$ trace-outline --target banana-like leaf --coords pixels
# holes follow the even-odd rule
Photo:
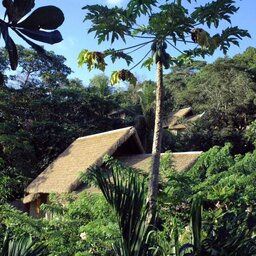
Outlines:
[[[193,200],[191,208],[191,213],[190,219],[192,230],[193,242],[195,250],[198,251],[200,250],[201,242],[202,221],[202,196],[200,193],[194,197]]]
[[[18,55],[16,46],[14,42],[10,36],[9,37],[8,26],[4,23],[2,23],[1,26],[1,33],[5,42],[5,48],[7,49],[9,57],[9,59],[11,67],[12,70],[16,70],[18,63]]]
[[[50,30],[58,28],[64,21],[64,15],[62,11],[58,8],[54,6],[45,6],[37,9],[33,12],[24,20],[16,25],[18,27],[35,30],[43,29]]]
[[[61,42],[63,39],[60,32],[58,30],[50,31],[51,32],[45,31],[36,30],[24,29],[17,29],[19,32],[35,40],[43,42],[50,44],[53,44]]]

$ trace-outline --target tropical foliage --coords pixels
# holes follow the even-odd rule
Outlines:
[[[5,76],[5,84],[0,87],[0,97],[1,101],[0,110],[1,114],[0,119],[0,192],[0,202],[7,201],[22,197],[24,186],[41,171],[61,152],[77,137],[112,129],[115,127],[120,127],[124,125],[120,119],[109,119],[108,114],[119,106],[112,94],[104,98],[89,88],[85,88],[80,80],[71,80],[67,78],[71,71],[64,63],[65,58],[48,51],[47,54],[52,58],[49,60],[39,57],[35,57],[35,51],[22,47],[18,47],[20,51],[20,62],[21,72],[11,76]],[[7,73],[7,68],[1,72]],[[3,48],[0,52],[5,53]]]
[[[113,63],[118,59],[123,59],[128,66],[133,62],[132,53],[146,46],[149,48],[143,58],[131,68],[113,72],[110,79],[112,84],[115,84],[122,80],[136,85],[136,79],[131,71],[141,63],[145,67],[149,68],[156,63],[156,101],[154,129],[152,151],[152,161],[148,188],[149,216],[153,221],[156,210],[156,205],[158,190],[159,171],[162,136],[163,112],[163,69],[169,69],[174,63],[181,64],[190,60],[194,57],[201,56],[212,55],[218,47],[225,55],[231,44],[239,46],[239,40],[245,37],[250,37],[248,31],[236,27],[227,27],[220,32],[212,36],[206,31],[198,26],[207,25],[209,30],[213,24],[216,29],[220,26],[220,21],[225,21],[231,24],[231,16],[236,13],[239,8],[236,7],[233,0],[217,1],[211,1],[203,6],[194,7],[191,13],[188,8],[182,1],[168,1],[164,2],[155,0],[142,2],[137,0],[130,0],[125,8],[117,7],[110,8],[102,5],[87,5],[83,8],[87,11],[85,18],[85,22],[90,22],[90,28],[87,33],[94,33],[99,45],[103,42],[110,42],[111,46],[120,39],[126,44],[126,40],[133,39],[139,39],[143,41],[134,45],[120,49],[112,48],[102,52],[96,51],[83,50],[79,56],[79,65],[86,64],[89,71],[95,68],[105,71],[106,65],[106,58],[110,57]],[[178,48],[181,43],[185,44],[189,43],[196,44],[183,52]],[[173,50],[177,51],[182,54],[177,58],[172,57],[168,52],[168,46]],[[191,40],[186,39],[190,36]],[[190,5],[192,1],[188,1]],[[151,53],[151,57],[147,56]]]
[[[221,20],[231,23],[231,17],[238,9],[232,0],[212,1],[197,8],[189,15],[182,1],[167,1],[163,4],[156,1],[130,1],[125,9],[117,7],[110,8],[99,5],[86,6],[86,20],[93,22],[89,32],[95,32],[99,43],[106,41],[114,43],[118,40],[141,39],[145,41],[123,49],[108,49],[102,52],[84,50],[80,56],[80,64],[87,64],[89,69],[96,68],[104,70],[106,66],[105,58],[110,57],[113,62],[123,58],[129,66],[133,60],[130,53],[148,46],[148,52],[139,64],[149,68],[155,62],[160,69],[159,78],[162,87],[162,69],[172,65],[172,73],[164,77],[164,93],[161,97],[164,115],[168,116],[171,111],[190,105],[198,113],[205,111],[205,116],[198,122],[188,127],[186,133],[176,136],[164,133],[162,148],[170,150],[205,150],[195,165],[180,174],[175,169],[169,152],[161,159],[159,184],[154,186],[159,192],[153,229],[147,218],[148,206],[146,199],[148,178],[133,169],[125,167],[111,158],[106,158],[103,166],[90,169],[90,182],[97,183],[103,193],[91,194],[85,191],[77,194],[51,195],[49,203],[41,206],[48,219],[34,219],[8,204],[22,197],[24,187],[77,137],[113,129],[128,125],[135,125],[146,147],[151,148],[154,113],[159,103],[157,84],[148,80],[134,86],[136,81],[131,69],[115,71],[109,80],[105,75],[95,76],[86,88],[79,79],[68,79],[71,69],[65,65],[65,57],[44,50],[28,38],[47,43],[57,43],[62,39],[57,29],[65,19],[62,12],[54,6],[40,7],[30,14],[35,1],[4,0],[8,21],[0,20],[1,35],[6,44],[6,49],[0,49],[0,255],[48,255],[52,256],[73,255],[79,256],[92,255],[142,255],[171,256],[193,255],[197,256],[256,255],[255,171],[256,167],[255,78],[255,49],[251,47],[243,53],[230,58],[219,59],[211,64],[203,62],[191,62],[191,57],[212,54],[217,47],[226,53],[231,43],[238,46],[238,40],[249,35],[247,31],[234,27],[225,28],[222,33],[211,36],[207,28],[218,27]],[[179,49],[179,44],[186,42],[196,47],[184,52],[177,50],[182,55],[173,59],[168,53],[168,48]],[[9,34],[9,30],[13,30],[37,51],[15,45]],[[127,90],[113,90],[109,85],[123,79],[129,82]],[[111,113],[121,108],[127,112],[125,120],[111,117]],[[14,70],[19,62],[18,72],[11,76],[8,72],[8,58]],[[137,26],[136,21],[143,20],[142,16],[148,17],[149,24]],[[194,24],[206,25],[204,30]]]
[[[133,255],[135,248],[137,252],[145,250],[141,255],[184,255],[188,253],[192,255],[241,255],[241,251],[248,255],[254,255],[256,247],[254,234],[256,226],[255,203],[255,178],[256,158],[255,151],[242,155],[233,156],[230,151],[232,145],[228,144],[223,147],[215,147],[203,154],[195,165],[186,172],[178,173],[174,169],[169,167],[172,161],[167,154],[162,163],[161,172],[162,177],[157,229],[151,230],[146,228],[145,223],[145,178],[138,173],[129,169],[110,159],[106,159],[106,169],[91,168],[91,177],[98,182],[104,196],[96,194],[92,195],[84,193],[78,197],[73,195],[57,196],[52,195],[50,205],[44,205],[42,209],[53,217],[49,220],[35,220],[5,205],[0,208],[2,228],[4,231],[7,226],[9,231],[17,236],[24,234],[30,234],[42,244],[47,246],[50,255]],[[134,239],[129,239],[130,235]]]
[[[220,58],[211,64],[201,66],[195,65],[174,69],[174,73],[166,76],[165,86],[174,94],[175,102],[175,108],[178,109],[184,107],[191,106],[193,110],[199,114],[204,113],[203,117],[194,125],[188,125],[187,132],[179,135],[176,142],[177,151],[182,150],[206,150],[215,145],[224,145],[226,141],[233,144],[233,151],[236,153],[243,153],[252,149],[252,144],[248,142],[244,136],[247,129],[252,121],[255,120],[256,107],[255,102],[256,89],[255,72],[253,61],[255,57],[255,48],[250,47],[244,53],[236,55],[232,58]]]
[[[3,240],[2,234],[4,235],[6,228],[9,230],[10,237],[27,237],[29,234],[37,244],[47,248],[48,253],[45,255],[55,255],[59,256],[64,255],[109,255],[114,256],[115,254],[111,245],[120,238],[115,216],[102,195],[96,194],[92,195],[85,192],[81,194],[79,198],[74,195],[51,195],[51,200],[49,205],[43,205],[42,210],[46,212],[50,219],[35,219],[25,214],[6,204],[0,206],[0,229],[1,233],[0,240],[0,245]]]
[[[121,240],[118,244],[114,244],[114,250],[117,255],[124,256],[135,255],[133,256],[147,255],[148,251],[147,239],[150,229],[150,227],[146,220],[147,216],[147,207],[144,206],[145,202],[145,183],[142,177],[134,170],[123,166],[111,159],[106,158],[104,163],[105,169],[96,167],[91,169],[88,176],[92,176],[94,180],[96,180],[99,187],[107,201],[113,208],[116,214],[121,236]]]
[[[2,246],[0,246],[0,251],[1,255],[6,256],[42,256],[46,255],[47,251],[45,246],[41,245],[37,245],[33,242],[31,237],[29,236],[25,236],[18,238],[11,238],[9,234],[7,232],[6,234]]]

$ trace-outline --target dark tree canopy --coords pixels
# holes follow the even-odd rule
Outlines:
[[[234,146],[233,150],[237,153],[246,151],[251,149],[251,145],[247,143],[244,134],[247,128],[256,117],[256,104],[255,100],[256,96],[256,73],[254,60],[256,55],[255,48],[248,48],[244,53],[236,55],[232,58],[220,58],[211,64],[206,65],[195,72],[187,73],[179,80],[176,78],[182,73],[168,75],[168,79],[166,79],[166,86],[168,87],[169,81],[175,80],[181,87],[173,89],[176,101],[176,109],[191,106],[193,110],[199,114],[205,112],[204,116],[199,120],[195,126],[188,127],[188,133],[180,136],[183,142],[183,146],[185,150],[193,149],[196,150],[206,150],[215,145],[222,145],[229,140]]]
[[[78,137],[114,129],[123,126],[121,120],[110,119],[107,115],[119,105],[111,94],[105,98],[91,91],[89,87],[85,88],[79,79],[68,80],[71,69],[64,64],[65,60],[63,56],[56,55],[52,52],[47,53],[51,58],[46,59],[40,56],[37,56],[34,50],[19,47],[20,53],[20,62],[21,74],[17,69],[17,73],[11,77],[8,76],[8,66],[3,66],[3,73],[6,74],[6,84],[0,87],[0,181],[0,192],[1,200],[5,201],[21,197],[23,193],[24,188],[29,181],[36,176],[59,154],[74,140]],[[0,56],[5,54],[5,50],[0,48]]]

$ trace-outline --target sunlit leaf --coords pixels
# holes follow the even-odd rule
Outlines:
[[[105,59],[105,54],[101,52],[91,52],[86,49],[82,51],[81,51],[78,58],[78,62],[79,66],[81,66],[85,64],[87,64],[87,67],[90,72],[93,68],[97,68],[101,70],[102,71],[104,71],[107,64],[105,62],[104,57]]]
[[[110,80],[111,85],[114,85],[119,83],[120,81],[119,75],[118,71],[113,71],[111,75]]]
[[[153,63],[153,58],[150,57],[142,63],[141,67],[145,67],[150,71],[152,66],[154,62]]]

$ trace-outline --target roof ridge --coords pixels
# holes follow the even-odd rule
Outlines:
[[[170,152],[173,154],[177,154],[175,155],[182,154],[199,154],[200,152],[200,154],[204,152],[202,151],[188,151],[186,152]],[[162,154],[164,154],[163,152]]]
[[[133,126],[129,126],[129,127],[122,128],[114,130],[112,130],[100,133],[90,135],[77,138],[76,140],[80,140],[88,138],[91,138],[99,136],[108,134],[112,134],[116,132],[119,132],[123,130],[127,130],[135,128]]]
[[[185,152],[165,152],[161,153],[161,155],[168,154],[168,153],[171,154],[180,155],[185,154],[183,155],[188,154],[186,155],[192,154],[190,155],[195,154],[201,154],[205,151],[187,151]],[[130,156],[147,156],[145,155],[149,156],[152,156],[152,153],[143,153],[139,154],[135,154]],[[123,157],[127,157],[125,156],[121,156],[121,158]]]

